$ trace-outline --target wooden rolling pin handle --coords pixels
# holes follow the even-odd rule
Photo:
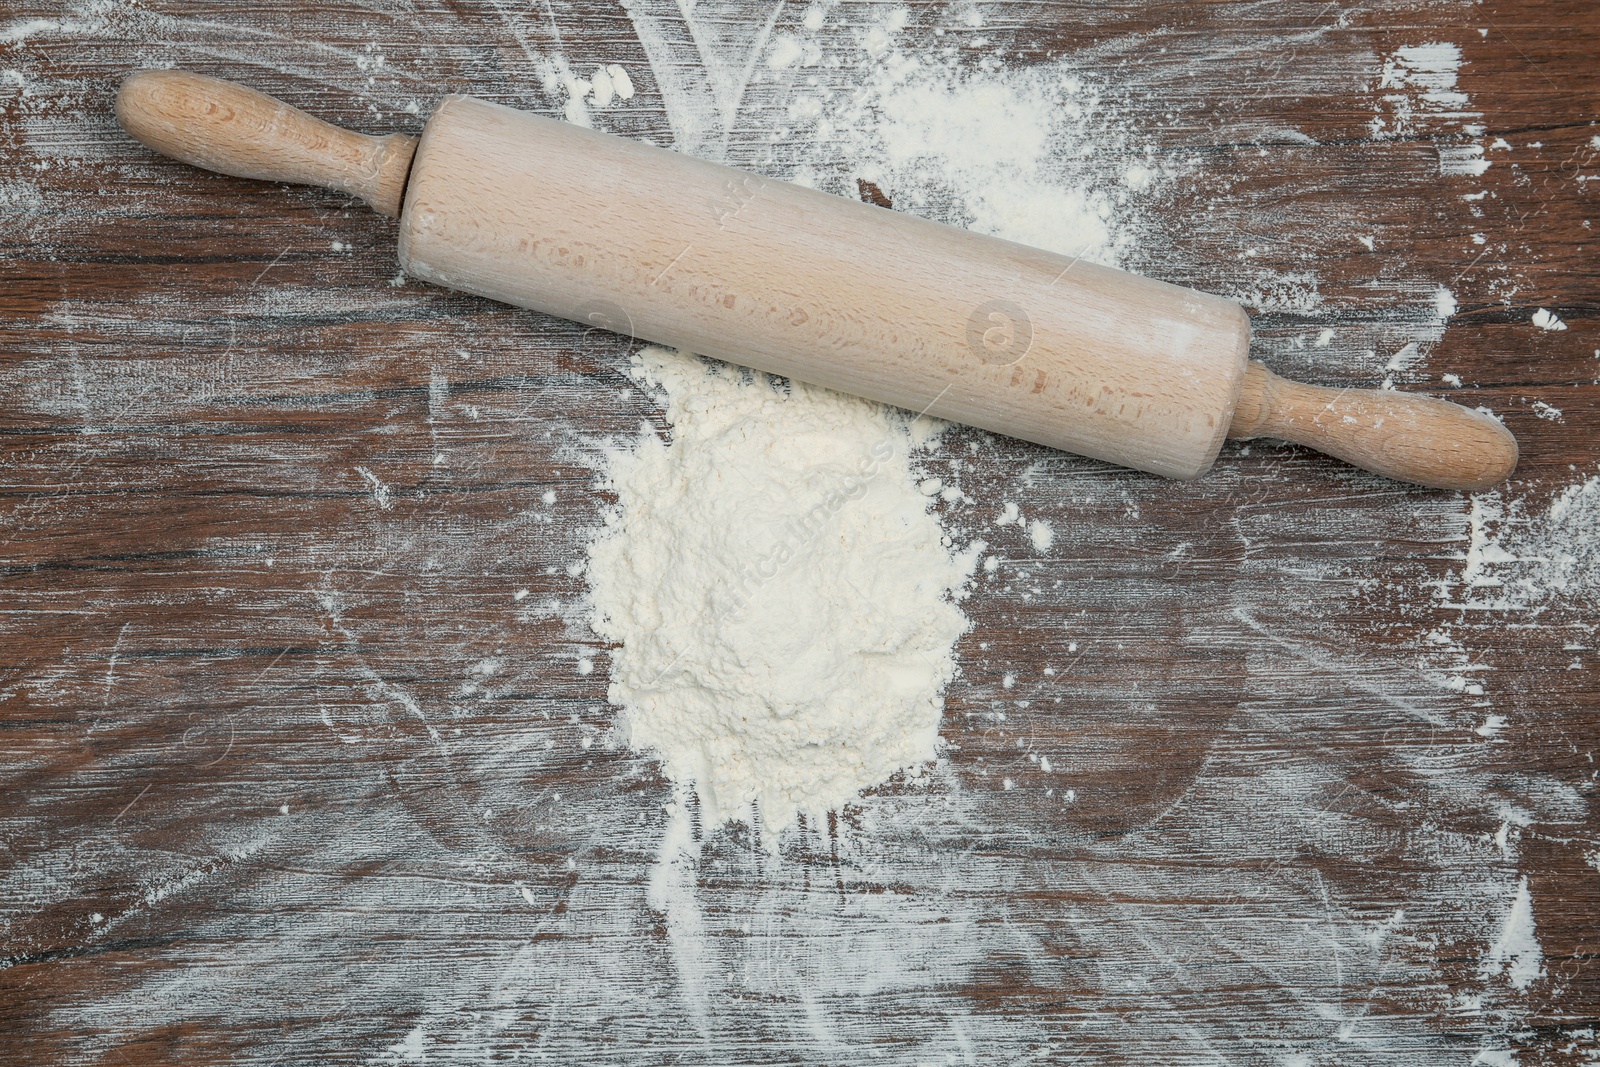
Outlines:
[[[157,152],[208,170],[244,178],[328,187],[359,197],[385,216],[398,217],[418,138],[403,135],[367,136],[337,128],[264,94],[230,82],[178,70],[139,71],[125,78],[115,104],[116,117],[127,132]]]
[[[1305,445],[1381,475],[1436,488],[1469,491],[1488,489],[1508,478],[1518,462],[1518,446],[1509,431],[1491,416],[1441,399],[1386,390],[1340,389],[1308,385],[1279,378],[1258,362],[1250,361],[1228,436],[1237,439],[1268,437]]]

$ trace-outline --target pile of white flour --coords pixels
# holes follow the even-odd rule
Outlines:
[[[787,384],[654,347],[634,358],[635,378],[665,392],[671,442],[649,434],[607,455],[606,479],[619,500],[588,556],[595,631],[614,644],[609,694],[631,747],[658,755],[672,779],[698,796],[703,828],[752,817],[771,843],[801,815],[822,816],[903,770],[916,774],[936,755],[943,689],[954,674],[953,646],[968,624],[957,604],[975,556],[953,549],[910,470],[917,429],[902,412],[802,384]]]

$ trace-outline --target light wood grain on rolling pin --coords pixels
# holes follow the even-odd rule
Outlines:
[[[1250,328],[1242,308],[1229,301],[780,182],[465,97],[443,100],[424,132],[401,220],[402,267],[418,277],[568,318],[611,326],[644,338],[1167,476],[1189,479],[1209,468],[1223,439],[1244,370]]]

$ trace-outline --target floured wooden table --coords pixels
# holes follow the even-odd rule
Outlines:
[[[1191,6],[592,4],[233,5],[103,2],[29,5],[0,14],[0,444],[0,628],[0,1061],[20,1063],[1539,1063],[1595,1061],[1600,844],[1595,814],[1600,538],[1594,183],[1600,180],[1600,35],[1587,4]],[[1255,357],[1304,381],[1429,391],[1496,411],[1522,440],[1523,466],[1503,490],[1474,497],[1407,488],[1287,446],[1232,444],[1204,481],[1176,484],[969,430],[952,430],[920,465],[965,496],[935,505],[955,541],[988,540],[995,565],[975,573],[942,731],[949,751],[922,781],[895,781],[768,857],[738,831],[710,837],[692,869],[660,861],[669,782],[614,735],[605,648],[586,626],[582,559],[608,505],[594,471],[602,447],[661,424],[660,406],[625,375],[630,341],[397,278],[391,225],[344,197],[201,175],[147,153],[115,128],[109,102],[126,70],[164,64],[239,79],[352,129],[414,131],[440,94],[469,93],[995,233],[1036,224],[1036,244],[1075,240],[1128,269],[1240,299],[1255,316]],[[1004,516],[1008,504],[1054,531],[1046,545]]]

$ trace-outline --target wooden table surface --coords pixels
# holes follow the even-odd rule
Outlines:
[[[1592,809],[1600,728],[1594,568],[1561,593],[1463,585],[1474,516],[1512,515],[1490,534],[1548,527],[1553,501],[1596,475],[1600,334],[1593,213],[1600,174],[1600,22],[1591,3],[911,4],[898,48],[930,54],[953,41],[997,70],[1079,68],[1174,174],[1125,259],[1131,269],[1246,300],[1256,314],[1256,357],[1305,380],[1449,392],[1498,413],[1523,443],[1523,465],[1504,492],[1477,500],[1389,483],[1291,447],[1229,445],[1211,476],[1182,485],[962,429],[926,461],[978,502],[941,508],[957,538],[988,537],[1003,565],[975,579],[943,731],[951,750],[928,782],[896,782],[768,858],[736,832],[711,839],[692,872],[657,864],[669,783],[612,735],[604,652],[583,623],[580,558],[606,507],[593,467],[600,443],[662,416],[626,378],[625,340],[395,277],[394,227],[342,195],[207,176],[154,157],[118,132],[109,110],[119,76],[140,65],[179,65],[241,80],[356,129],[416,131],[439,94],[460,91],[551,114],[563,100],[538,80],[539,58],[624,65],[639,93],[596,124],[784,177],[810,165],[837,191],[855,190],[861,162],[780,130],[797,75],[760,61],[776,33],[806,34],[803,4],[421,0],[249,5],[161,0],[11,0],[0,15],[0,1055],[5,1063],[1594,1063],[1600,1056],[1600,826]],[[1455,44],[1462,100],[1443,106],[1384,73],[1400,48]],[[815,33],[846,62],[812,72],[834,86],[863,76],[858,39],[890,9],[843,2]],[[1056,528],[1047,554],[987,520],[1009,500]],[[1518,899],[1530,910],[1542,956],[1515,955]],[[1431,318],[1440,286],[1457,302],[1447,321]],[[1536,309],[1555,311],[1568,330],[1536,329]],[[663,908],[650,881],[683,881]]]

